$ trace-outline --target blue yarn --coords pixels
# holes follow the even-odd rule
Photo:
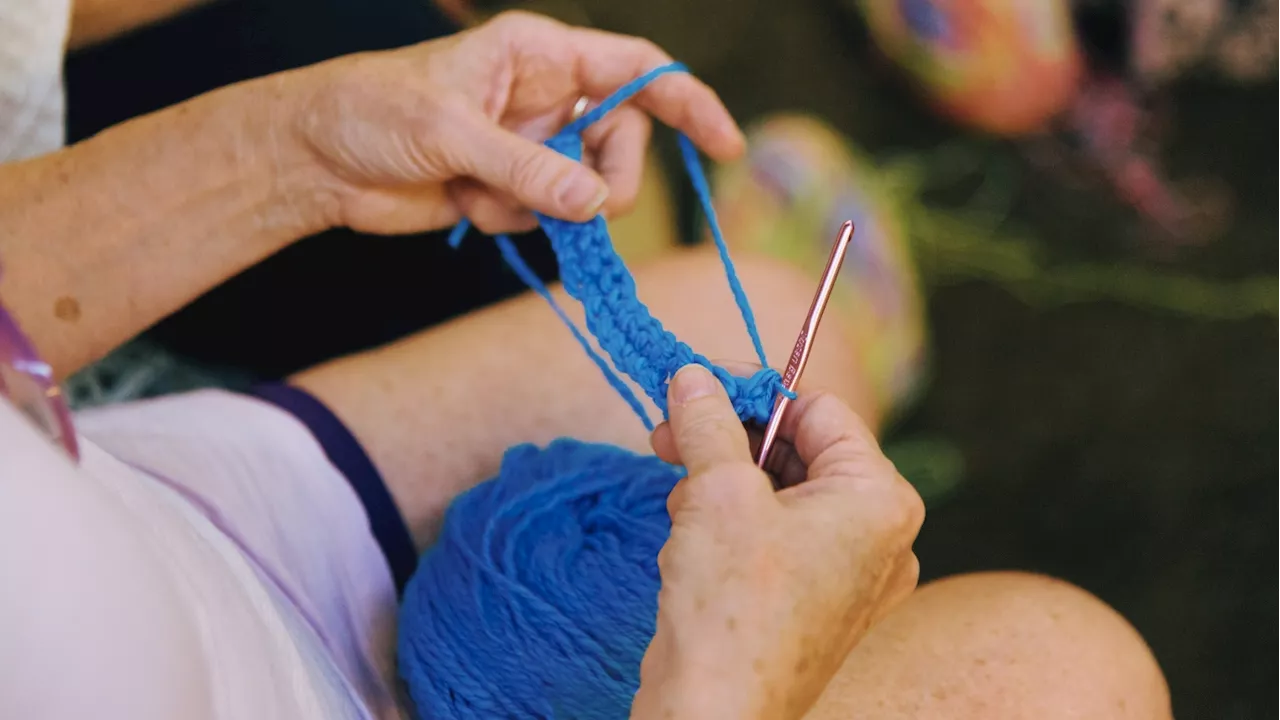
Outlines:
[[[626,717],[639,682],[639,665],[655,629],[659,580],[656,558],[671,529],[665,502],[684,469],[613,446],[560,439],[543,449],[524,444],[508,451],[497,476],[458,497],[447,511],[440,540],[424,554],[404,593],[399,626],[399,669],[420,718],[543,718],[601,720]],[[666,417],[668,383],[680,367],[693,362],[709,368],[724,385],[740,418],[765,422],[779,393],[788,394],[776,370],[764,369],[747,378],[737,377],[698,354],[663,327],[637,298],[635,281],[614,248],[602,217],[575,224],[539,214],[538,221],[552,243],[566,292],[584,306],[587,329],[616,368],[636,382]],[[761,366],[769,368],[755,322],[712,207],[710,192],[693,144],[680,134],[682,155]],[[653,426],[642,403],[579,330],[505,235],[495,238],[505,263],[550,305],[612,385],[649,429]],[[674,63],[652,71],[629,84],[545,143],[568,157],[581,161],[583,131],[662,74],[688,71]],[[456,248],[470,228],[464,220],[448,240]]]
[[[404,595],[400,617],[399,664],[420,718],[625,718],[638,685],[640,661],[655,630],[659,579],[656,558],[671,529],[664,502],[682,472],[654,457],[637,455],[615,447],[561,439],[542,450],[528,444],[508,450],[498,476],[458,497],[447,512],[441,537],[423,558]]]
[[[502,257],[521,279],[549,303],[553,310],[568,328],[592,360],[638,416],[648,430],[652,431],[654,427],[643,405],[626,384],[617,377],[608,364],[595,350],[590,343],[560,306],[538,276],[525,262],[509,237],[503,235],[496,238]]]

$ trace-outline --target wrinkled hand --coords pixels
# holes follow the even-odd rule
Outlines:
[[[330,223],[375,233],[403,233],[448,227],[465,216],[484,232],[516,232],[536,226],[530,209],[574,222],[628,211],[639,190],[644,156],[651,129],[648,113],[685,133],[704,151],[717,160],[733,159],[744,150],[743,135],[713,91],[692,76],[676,73],[658,79],[630,103],[612,112],[586,132],[583,165],[540,145],[570,121],[573,106],[583,95],[598,103],[623,84],[672,60],[650,41],[572,26],[529,13],[507,12],[482,25],[450,37],[402,49],[344,57],[303,71],[314,81],[297,126],[301,138],[328,173]]]
[[[663,459],[683,464],[689,472],[668,498],[673,530],[658,559],[662,578],[657,631],[644,660],[633,717],[799,718],[808,710],[868,628],[914,590],[919,566],[911,548],[923,518],[922,500],[880,451],[871,433],[846,405],[830,394],[803,394],[791,404],[780,434],[806,470],[803,481],[775,493],[769,478],[753,464],[748,435],[718,381],[701,367],[691,366],[678,372],[670,389],[670,421],[656,430],[652,444]]]

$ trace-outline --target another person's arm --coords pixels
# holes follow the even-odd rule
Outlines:
[[[7,267],[0,294],[60,377],[72,373],[216,285],[298,238],[338,225],[368,232],[398,234],[448,227],[465,214],[486,232],[527,229],[534,223],[526,207],[571,220],[587,220],[598,211],[624,210],[638,191],[649,127],[647,112],[684,131],[712,157],[729,158],[743,149],[742,135],[711,89],[690,76],[672,75],[659,79],[630,105],[613,112],[587,134],[594,165],[588,169],[538,144],[561,127],[578,96],[601,98],[642,73],[671,59],[643,40],[572,27],[530,14],[510,13],[459,35],[395,51],[357,55],[225,88],[166,110],[122,124],[65,150],[0,168],[0,259]]]

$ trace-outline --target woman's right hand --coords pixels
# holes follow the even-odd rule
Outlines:
[[[584,162],[575,162],[540,144],[567,124],[580,97],[598,103],[626,83],[673,60],[648,40],[567,25],[535,14],[512,11],[454,36],[395,50],[344,57],[298,72],[309,92],[295,128],[302,148],[322,169],[320,185],[328,190],[329,223],[381,234],[415,232],[447,227],[465,216],[488,233],[528,230],[536,225],[532,210],[570,221],[586,222],[598,213],[619,214],[630,208],[639,190],[652,115],[678,129],[715,160],[731,160],[746,148],[742,133],[714,92],[690,74],[676,73],[662,77],[584,132]]]
[[[652,444],[662,458],[686,466],[688,473],[669,496],[672,532],[658,559],[662,577],[656,633],[644,659],[633,718],[799,718],[810,708],[868,628],[914,590],[919,568],[911,547],[923,520],[923,501],[880,450],[870,431],[845,404],[830,394],[803,394],[792,403],[780,430],[799,482],[776,492],[770,478],[753,464],[748,434],[732,408],[722,385],[701,366],[687,366],[676,375],[670,387],[670,420],[655,431]]]

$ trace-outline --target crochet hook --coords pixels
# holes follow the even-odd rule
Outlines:
[[[835,285],[836,280],[855,230],[854,223],[850,220],[843,223],[828,259],[818,288],[782,375],[782,383],[789,392],[794,393],[809,357],[818,327]],[[759,450],[757,464],[761,469],[765,468],[790,399],[784,395],[779,395],[769,418]]]

